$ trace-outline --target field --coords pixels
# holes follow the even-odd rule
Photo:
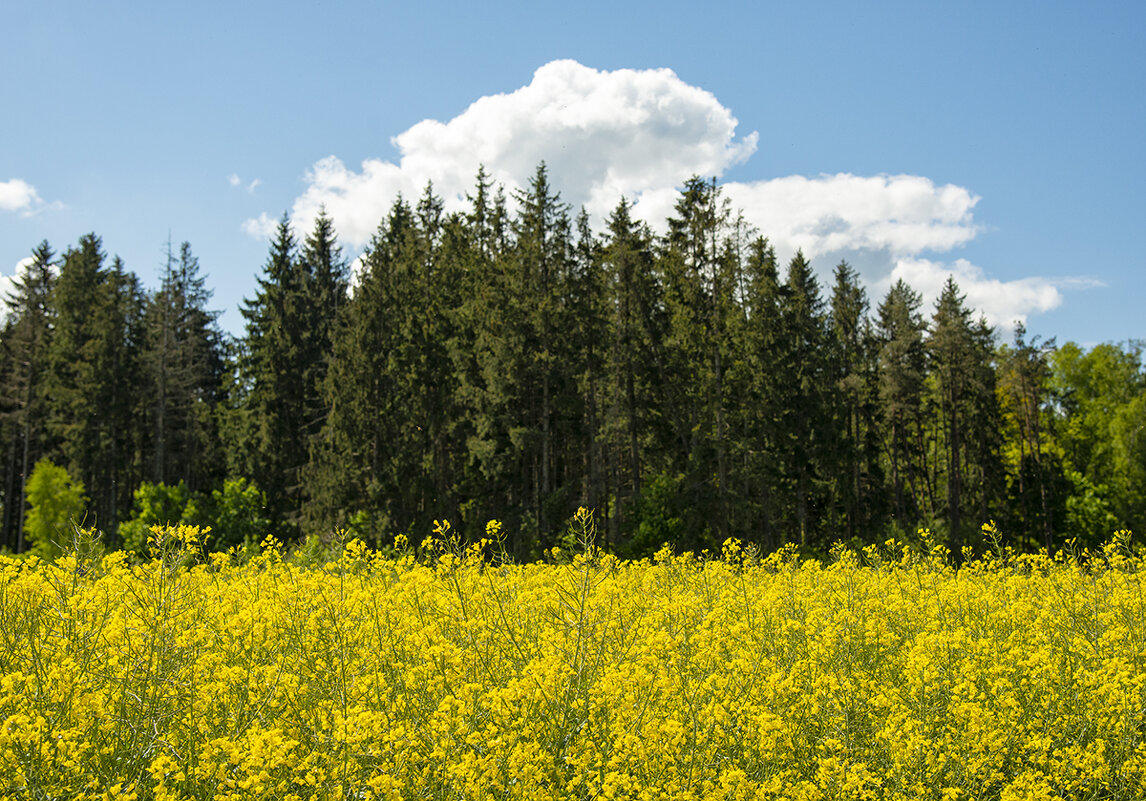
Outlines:
[[[1122,538],[1096,553],[1020,556],[1000,552],[953,567],[943,549],[911,549],[893,542],[857,554],[840,548],[824,563],[799,559],[789,550],[762,559],[729,540],[722,554],[675,555],[665,550],[649,561],[625,562],[591,548],[526,565],[502,563],[493,543],[451,547],[446,524],[432,541],[381,555],[353,540],[325,564],[296,563],[269,539],[254,557],[200,553],[197,529],[155,528],[152,561],[131,565],[122,554],[82,550],[51,564],[0,557],[0,795],[13,798],[538,799],[1128,799],[1146,796],[1146,603],[1141,582],[1145,565]]]

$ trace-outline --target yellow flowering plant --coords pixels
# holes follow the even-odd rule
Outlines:
[[[1140,582],[1144,563],[1125,535],[1094,551],[1020,556],[1000,550],[958,565],[923,534],[921,550],[893,542],[858,553],[838,546],[825,561],[804,560],[791,548],[764,557],[732,538],[717,557],[661,551],[650,560],[624,561],[598,549],[592,515],[585,509],[570,522],[579,539],[573,558],[525,565],[494,557],[502,526],[491,520],[482,541],[462,546],[442,520],[430,542],[433,559],[415,559],[403,546],[385,557],[352,537],[325,564],[295,563],[271,537],[250,560],[199,557],[204,531],[181,528],[153,530],[153,559],[141,564],[93,548],[50,562],[0,557],[0,793],[10,798],[141,799],[807,799],[1136,799],[1146,795],[1146,599]]]

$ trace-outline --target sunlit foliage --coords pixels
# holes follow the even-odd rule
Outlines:
[[[954,566],[942,547],[908,548],[895,541],[857,553],[838,547],[827,562],[801,561],[790,548],[763,559],[729,539],[720,555],[659,553],[649,561],[623,561],[593,549],[592,515],[581,510],[567,537],[538,564],[511,564],[500,559],[501,526],[491,521],[486,539],[465,547],[444,523],[416,550],[400,538],[386,555],[351,539],[323,563],[303,565],[270,537],[254,552],[202,553],[205,531],[185,526],[152,529],[149,562],[133,565],[122,555],[85,547],[52,563],[3,557],[0,566],[0,793],[7,797],[111,799],[322,798],[1006,799],[1140,798],[1146,790],[1146,623],[1142,556],[1131,553],[1125,531],[1102,551],[1018,557],[1004,550]]]

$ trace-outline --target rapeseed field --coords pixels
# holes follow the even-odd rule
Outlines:
[[[254,557],[203,553],[197,528],[155,528],[148,563],[83,549],[54,562],[0,557],[0,797],[33,799],[968,799],[1129,799],[1146,797],[1146,617],[1142,556],[1131,552],[1125,534],[1100,551],[1019,557],[1002,550],[955,566],[942,548],[908,548],[894,542],[857,553],[839,547],[824,561],[801,560],[790,549],[762,558],[730,539],[721,555],[660,553],[650,561],[624,561],[585,546],[534,564],[513,564],[496,557],[497,524],[487,542],[450,546],[448,524],[420,547],[377,553],[355,539],[324,564],[300,565],[269,538]]]

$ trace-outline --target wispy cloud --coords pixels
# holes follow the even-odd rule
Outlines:
[[[228,178],[228,183],[233,187],[240,187],[243,185],[243,181],[237,174],[233,173]],[[256,188],[262,184],[261,179],[255,178],[245,186],[246,191],[253,194]]]
[[[267,240],[271,239],[278,225],[278,220],[272,218],[264,212],[257,218],[248,219],[241,226],[243,231],[253,238]]]
[[[933,308],[949,276],[953,278],[966,298],[966,304],[984,317],[989,324],[1006,331],[1013,330],[1016,323],[1026,324],[1029,315],[1053,310],[1061,306],[1065,299],[1063,290],[1079,290],[1101,286],[1101,282],[1084,278],[1071,278],[1059,279],[1033,276],[1007,281],[989,277],[982,268],[964,259],[958,259],[952,262],[941,262],[917,258],[902,258],[897,260],[884,284],[889,285],[900,278],[923,296],[927,311]]]
[[[40,196],[34,186],[21,179],[15,178],[6,181],[0,181],[0,211],[20,212],[27,217],[48,208],[59,208],[63,206],[60,202],[46,203]]]

